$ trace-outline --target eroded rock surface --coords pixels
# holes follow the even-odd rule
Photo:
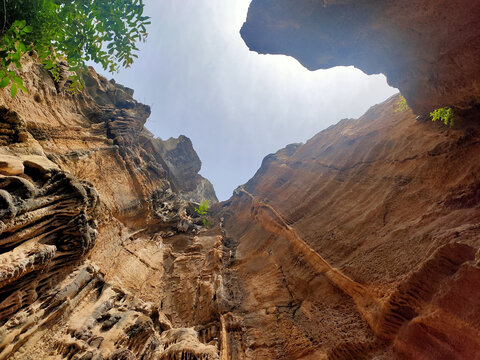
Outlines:
[[[34,60],[23,59],[29,94],[19,94],[13,101],[4,93],[0,94],[0,359],[31,360],[155,360],[392,359],[479,359],[480,340],[480,191],[479,178],[480,125],[476,117],[459,118],[452,129],[438,123],[416,121],[412,111],[395,112],[399,96],[371,108],[360,120],[346,119],[314,136],[305,144],[293,144],[266,157],[256,175],[227,201],[213,206],[209,211],[210,228],[205,229],[195,209],[199,200],[217,201],[211,184],[198,174],[201,164],[188,138],[158,140],[143,127],[150,109],[132,99],[133,91],[89,71],[86,90],[74,96],[63,91]]]
[[[480,74],[478,70],[478,59],[480,55],[480,1],[419,0],[415,1],[407,0],[253,0],[249,9],[247,20],[242,29],[241,34],[250,49],[262,53],[292,55],[310,70],[353,65],[368,74],[381,73],[385,74],[390,85],[399,89],[417,115],[423,115],[437,108],[454,105],[459,110],[477,107],[480,102]]]
[[[478,280],[480,276],[479,251],[480,239],[478,186],[480,129],[476,120],[463,120],[453,129],[431,122],[419,123],[412,112],[396,113],[397,96],[371,108],[360,120],[345,120],[316,135],[305,144],[293,144],[265,158],[257,174],[234,195],[219,211],[225,219],[226,234],[233,257],[224,272],[229,291],[230,309],[224,314],[228,352],[233,359],[477,359],[480,352]]]
[[[97,75],[92,68],[85,80],[87,87],[79,95],[68,94],[61,84],[56,84],[34,59],[24,57],[22,71],[29,94],[20,94],[12,100],[5,91],[0,99],[0,359],[217,359],[219,355],[218,331],[220,323],[216,294],[221,282],[219,262],[222,256],[221,231],[201,235],[202,219],[193,210],[201,200],[217,201],[212,185],[198,174],[201,163],[189,139],[183,136],[165,141],[155,138],[143,126],[150,113],[149,107],[134,101],[131,90]],[[202,314],[194,312],[197,305]]]
[[[29,305],[40,297],[79,264],[88,251],[93,247],[97,234],[94,212],[98,201],[98,195],[92,187],[59,170],[53,170],[47,173],[35,172],[29,178],[10,176],[0,177],[0,200],[1,204],[0,223],[1,234],[0,239],[1,247],[0,274],[0,322],[4,322],[19,310]]]

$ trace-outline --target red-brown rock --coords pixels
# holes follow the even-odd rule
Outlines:
[[[305,144],[294,144],[266,157],[256,175],[235,194],[222,210],[232,258],[225,278],[231,292],[229,313],[231,330],[227,330],[230,348],[239,358],[260,359],[477,359],[480,350],[478,281],[480,272],[477,255],[480,242],[478,179],[480,168],[477,159],[480,141],[480,128],[477,121],[460,121],[453,129],[437,123],[419,123],[411,111],[395,113],[397,96],[372,108],[358,120],[344,120],[313,137]]]
[[[250,49],[262,53],[292,55],[310,70],[353,65],[368,74],[381,73],[385,74],[390,85],[399,89],[417,115],[423,115],[437,108],[454,105],[458,110],[477,107],[480,102],[480,74],[478,62],[480,55],[480,1],[422,0],[279,0],[253,0],[250,6],[247,19],[241,31],[242,36]]]

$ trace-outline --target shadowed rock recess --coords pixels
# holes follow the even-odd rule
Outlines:
[[[430,0],[252,0],[247,19],[241,31],[242,36],[250,49],[262,53],[291,55],[310,70],[353,65],[368,74],[384,73],[391,86],[398,88],[416,114],[423,115],[437,108],[453,105],[459,112],[477,108],[480,101],[480,75],[478,61],[480,57],[480,1]]]
[[[154,138],[143,126],[151,110],[133,99],[133,90],[101,77],[92,68],[85,79],[86,88],[74,96],[65,91],[66,84],[56,84],[34,59],[24,57],[22,70],[28,92],[11,99],[7,91],[0,93],[0,360],[201,360],[315,360],[386,359],[480,360],[480,123],[475,112],[456,118],[454,128],[438,123],[416,121],[413,111],[396,112],[399,94],[374,107],[358,120],[346,119],[314,136],[305,144],[291,144],[264,159],[258,172],[226,202],[218,203],[212,185],[197,173],[202,165],[188,138],[163,140]],[[207,216],[212,225],[206,230],[194,209],[203,199],[212,202]],[[349,0],[324,3],[328,6],[353,6]],[[254,19],[259,1],[254,1],[248,19]],[[358,8],[371,2],[358,1]]]

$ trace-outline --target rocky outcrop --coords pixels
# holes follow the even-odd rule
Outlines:
[[[480,150],[480,126],[474,112],[456,119],[454,127],[418,121],[412,111],[396,112],[399,95],[371,108],[361,119],[344,119],[303,144],[292,144],[266,157],[256,175],[227,201],[217,204],[212,185],[198,174],[201,164],[188,138],[157,140],[143,126],[151,110],[133,99],[133,91],[90,71],[83,91],[74,95],[64,92],[33,59],[24,58],[22,71],[29,93],[12,98],[0,92],[0,359],[26,360],[51,359],[85,360],[292,359],[479,359],[480,347],[480,194],[478,154]],[[203,199],[215,203],[204,220],[194,209]],[[350,1],[329,1],[326,6],[352,6]],[[206,229],[202,220],[212,223]]]
[[[34,59],[26,57],[23,61],[22,76],[29,91],[12,100],[5,91],[0,97],[0,359],[205,359],[218,359],[218,333],[220,322],[215,295],[219,288],[221,275],[218,263],[223,253],[218,241],[219,234],[201,235],[202,220],[194,210],[197,203],[204,200],[217,201],[212,185],[198,174],[201,163],[189,139],[183,136],[165,141],[155,138],[143,126],[150,113],[149,107],[134,101],[132,90],[105,79],[91,69],[85,78],[86,88],[75,96],[63,90],[62,84],[56,84]],[[203,309],[201,315],[181,310],[194,304]],[[182,305],[182,295],[193,300]]]
[[[193,328],[181,329],[173,329],[169,320],[153,304],[144,302],[118,288],[113,287],[105,282],[101,274],[93,265],[86,265],[75,271],[43,300],[38,300],[26,310],[19,311],[0,328],[2,339],[0,357],[16,359],[46,359],[51,358],[74,359],[107,359],[111,360],[142,359],[218,359],[216,346],[204,344],[200,341],[198,334]]]
[[[93,246],[97,235],[96,224],[94,213],[98,200],[98,196],[92,187],[59,170],[43,173],[36,169],[29,177],[9,176],[0,177],[0,201],[2,205],[0,225],[1,231],[0,241],[1,245],[0,286],[0,322],[4,322],[19,310],[29,305],[45,294],[49,289],[73,270]]]
[[[193,201],[200,202],[210,199],[217,200],[213,187],[210,182],[198,174],[201,167],[201,162],[193,147],[191,140],[182,135],[177,138],[171,138],[165,141],[160,141],[150,142],[147,149],[161,157],[169,170],[169,175],[170,181],[183,199]]]
[[[480,79],[477,60],[480,56],[480,7],[479,1],[462,2],[443,0],[420,1],[334,0],[313,1],[309,0],[253,0],[250,6],[247,19],[241,31],[242,36],[250,49],[262,53],[291,55],[311,70],[353,65],[368,74],[381,73],[385,74],[390,85],[399,89],[416,115],[424,115],[434,109],[446,106],[454,106],[460,111],[477,107],[480,102]]]
[[[89,250],[93,247],[97,234],[96,212],[98,204],[98,194],[92,185],[63,171],[46,157],[42,149],[27,130],[26,125],[15,112],[2,108],[1,134],[3,143],[0,152],[0,245],[1,249],[0,274],[0,323],[3,323],[19,310],[25,308],[47,293],[54,286],[80,264]]]
[[[480,349],[478,320],[480,304],[477,292],[480,274],[479,253],[479,201],[477,190],[479,167],[476,160],[480,142],[480,128],[475,120],[462,120],[454,129],[430,122],[419,123],[412,112],[395,112],[398,95],[372,108],[360,120],[345,120],[316,135],[305,144],[293,144],[265,158],[257,174],[217,211],[222,215],[232,257],[224,273],[229,290],[228,307],[223,315],[226,320],[226,341],[232,359],[476,359]]]

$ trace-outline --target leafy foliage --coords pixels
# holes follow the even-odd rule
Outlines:
[[[82,74],[85,70],[85,62],[91,60],[101,65],[105,71],[116,72],[122,67],[129,67],[137,56],[134,52],[138,51],[136,44],[140,41],[145,41],[147,37],[146,25],[150,24],[149,17],[143,15],[144,7],[143,0],[4,0],[5,10],[0,4],[0,25],[3,18],[3,29],[0,33],[0,76],[0,84],[5,87],[12,82],[12,97],[16,92],[17,87],[25,91],[22,81],[8,70],[12,62],[17,68],[21,68],[20,59],[25,52],[35,50],[40,60],[57,81],[60,76],[59,61],[66,61],[75,75],[71,76],[72,84],[69,90],[75,90],[83,86]]]
[[[32,32],[32,26],[26,26],[26,22],[17,20],[12,25],[4,34],[0,39],[0,88],[4,88],[11,83],[10,93],[12,98],[16,96],[19,89],[27,93],[27,89],[24,87],[22,79],[13,71],[9,69],[10,64],[14,64],[17,68],[21,68],[20,59],[23,53],[27,51],[28,47],[25,43],[25,39],[28,34]]]
[[[452,126],[454,125],[454,112],[452,108],[449,108],[445,107],[443,108],[437,109],[431,112],[430,115],[432,119],[432,121],[436,121],[438,120],[442,121],[445,125]]]
[[[399,112],[404,112],[408,110],[409,108],[408,103],[407,105],[406,99],[402,96],[401,96],[399,101],[398,101],[396,105],[397,105],[394,112],[396,113]]]
[[[195,208],[195,212],[199,214],[200,216],[204,216],[208,213],[207,212],[209,205],[208,201],[201,202],[199,206]]]
[[[212,225],[211,224],[205,217],[206,216],[209,205],[208,201],[203,201],[199,206],[194,209],[196,213],[203,217],[202,222],[205,228],[206,226],[206,228]]]

